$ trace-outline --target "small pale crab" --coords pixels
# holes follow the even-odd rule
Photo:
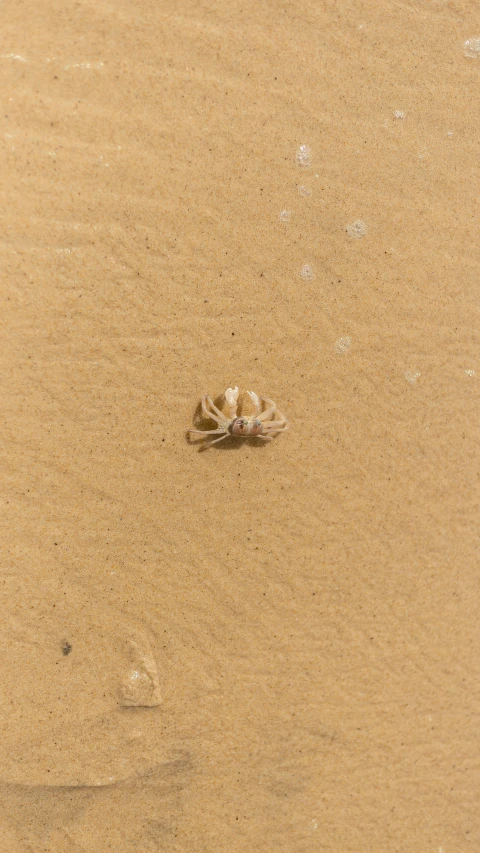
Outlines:
[[[255,392],[247,391],[254,410],[251,416],[238,415],[238,406],[239,388],[227,388],[224,395],[228,410],[228,416],[217,407],[209,395],[203,395],[201,406],[204,417],[215,421],[219,426],[215,429],[210,430],[188,429],[189,438],[192,434],[204,437],[218,434],[220,437],[208,442],[204,447],[208,447],[230,436],[241,438],[248,438],[257,437],[269,442],[278,433],[288,429],[288,422],[284,415],[278,410],[276,405],[272,400],[263,397],[259,398]]]

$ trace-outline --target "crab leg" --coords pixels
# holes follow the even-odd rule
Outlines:
[[[215,434],[226,433],[228,436],[228,431],[227,433],[225,429],[219,427],[219,428],[211,430],[203,430],[195,429],[191,428],[188,430],[189,434],[193,433],[204,436],[204,435]]]
[[[266,420],[272,416],[276,410],[276,404],[271,400],[267,398],[262,398],[262,401],[266,404],[267,408],[260,414],[255,417],[262,422]]]
[[[229,434],[227,432],[226,434],[222,436],[219,438],[207,443],[204,447],[205,447],[205,449],[213,445],[214,444],[219,442],[228,437]]]
[[[270,421],[262,423],[263,429],[268,428],[285,428],[289,427],[285,420],[274,420]]]
[[[274,412],[276,412],[276,416],[273,422],[272,420],[271,423],[281,423],[286,424],[287,420],[285,416],[275,407]],[[263,421],[267,420],[262,416],[266,414],[268,410],[266,410],[259,419]],[[273,414],[273,412],[270,413]]]
[[[207,394],[202,397],[202,412],[206,417],[215,421],[219,424],[224,423],[226,419],[224,414],[216,407],[212,400]],[[212,412],[207,407],[207,402],[211,406]]]
[[[288,429],[288,425],[284,426],[275,426],[270,430],[266,430],[263,434],[267,434],[270,432],[275,433],[275,434],[282,431],[287,431]],[[266,426],[267,425],[264,425],[264,431]]]

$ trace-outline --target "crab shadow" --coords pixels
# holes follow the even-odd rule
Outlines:
[[[198,452],[200,453],[209,450],[215,451],[232,450],[237,450],[246,445],[258,448],[265,448],[270,442],[255,437],[241,438],[228,435],[221,441],[210,446],[209,441],[221,437],[217,435],[210,436],[206,435],[204,437],[198,436],[194,439],[189,438],[189,432],[187,429],[186,434],[186,440],[189,445],[198,445]],[[192,420],[195,429],[206,430],[214,429],[219,425],[214,421],[204,416],[202,410],[201,401],[196,406]],[[219,395],[213,401],[216,406],[221,410],[225,400],[223,395]],[[242,407],[240,404],[237,415],[242,415]]]

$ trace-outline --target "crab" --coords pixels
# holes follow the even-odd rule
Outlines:
[[[276,404],[268,398],[260,397],[254,391],[247,391],[254,409],[253,415],[249,417],[238,414],[238,404],[239,390],[237,386],[233,388],[227,388],[224,395],[228,410],[228,415],[221,411],[215,404],[209,395],[203,395],[202,400],[202,412],[205,417],[214,421],[218,424],[218,428],[209,430],[189,429],[188,435],[195,434],[204,437],[218,434],[219,438],[209,441],[205,448],[223,440],[229,436],[240,438],[249,438],[256,437],[266,441],[271,441],[276,434],[288,429],[288,423],[285,417],[277,408]]]

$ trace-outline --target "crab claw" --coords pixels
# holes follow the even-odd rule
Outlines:
[[[255,414],[259,414],[261,406],[260,405],[260,401],[258,396],[255,392],[251,391],[247,391],[247,395],[248,394],[253,405],[255,409]]]
[[[225,398],[230,410],[231,418],[235,417],[237,410],[237,404],[238,402],[239,390],[237,386],[234,388],[227,388],[225,392]]]
[[[239,392],[238,385],[234,388],[227,388],[225,392],[225,397],[228,405],[236,405],[238,400]]]

